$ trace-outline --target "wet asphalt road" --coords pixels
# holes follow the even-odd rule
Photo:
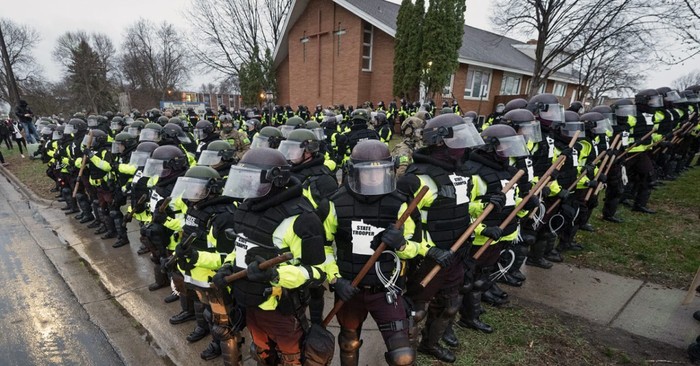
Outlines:
[[[91,322],[87,313],[70,290],[42,250],[42,246],[60,247],[61,243],[55,236],[35,232],[39,230],[51,231],[38,223],[42,221],[36,210],[3,178],[0,185],[0,292],[0,365],[120,365],[124,364],[99,328]],[[48,238],[55,238],[55,243],[47,242]],[[39,245],[37,238],[44,241]]]

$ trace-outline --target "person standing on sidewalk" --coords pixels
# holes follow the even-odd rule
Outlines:
[[[25,100],[20,100],[18,105],[16,108],[15,114],[23,125],[26,135],[27,140],[31,143],[36,143],[40,138],[37,133],[33,120],[34,115],[30,108]]]
[[[362,344],[361,336],[362,326],[369,312],[377,323],[387,348],[385,359],[388,365],[412,365],[415,359],[415,351],[411,346],[409,338],[409,307],[402,295],[405,285],[406,261],[420,254],[425,255],[429,248],[421,248],[422,238],[420,215],[416,210],[399,231],[393,225],[407,207],[408,197],[396,191],[396,168],[395,159],[391,157],[388,147],[382,141],[369,140],[359,142],[352,151],[348,164],[348,178],[345,183],[331,198],[331,220],[330,230],[337,246],[337,264],[327,266],[329,281],[338,298],[346,302],[337,314],[340,330],[338,341],[340,349],[340,363],[344,366],[358,366],[360,348]],[[384,242],[387,248],[357,287],[352,287],[352,281],[380,243]]]

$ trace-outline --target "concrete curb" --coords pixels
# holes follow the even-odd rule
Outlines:
[[[8,181],[16,187],[27,197],[32,201],[37,202],[44,205],[48,207],[53,207],[55,203],[59,202],[55,200],[50,200],[43,198],[39,196],[28,187],[8,169],[0,165],[0,173],[5,176]]]

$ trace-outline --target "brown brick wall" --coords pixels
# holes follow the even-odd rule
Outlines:
[[[325,106],[331,104],[360,105],[366,101],[389,103],[393,99],[392,92],[394,41],[392,37],[374,27],[372,71],[368,72],[361,71],[362,57],[363,20],[329,0],[310,0],[304,12],[290,29],[288,36],[288,56],[278,65],[277,73],[279,89],[277,103],[295,106],[302,104],[312,107],[319,103]],[[460,64],[453,85],[453,93],[463,111],[480,111],[480,115],[487,115],[495,109],[496,97],[500,91],[503,70],[492,70],[489,98],[481,101],[474,99],[464,99],[464,92],[469,65]],[[562,103],[568,106],[574,86],[569,84],[566,97],[562,98]],[[521,84],[521,93],[527,94],[526,88],[529,77],[523,76]],[[345,34],[340,37],[340,47],[335,32],[339,27],[345,30]],[[300,41],[305,34],[309,39],[304,57],[304,47]],[[438,94],[434,100],[439,108],[442,104],[442,98]],[[551,93],[554,83],[549,80],[546,91]],[[319,30],[324,34],[318,37]],[[447,101],[451,104],[451,98]]]

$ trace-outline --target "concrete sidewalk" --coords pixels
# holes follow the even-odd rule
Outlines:
[[[566,313],[581,317],[603,326],[621,329],[640,336],[682,348],[693,342],[700,332],[700,324],[692,318],[693,311],[700,310],[697,291],[694,301],[687,305],[680,304],[686,295],[684,291],[598,271],[565,264],[557,264],[548,270],[523,265],[527,279],[521,288],[502,286],[506,291],[515,296],[533,302],[543,304]]]
[[[528,278],[522,288],[502,287],[512,295],[590,320],[603,326],[622,329],[637,335],[684,348],[700,333],[700,326],[692,319],[692,313],[700,307],[697,303],[685,307],[680,304],[686,292],[606,273],[562,264],[547,270],[525,266],[523,270]],[[146,287],[153,281],[152,264],[146,255],[137,255],[136,251],[139,247],[138,228],[134,222],[129,225],[131,245],[116,249],[111,247],[114,240],[103,241],[93,234],[94,229],[88,229],[72,218],[64,215],[60,208],[64,204],[40,199],[4,169],[0,168],[13,183],[29,197],[40,202],[47,207],[39,212],[62,241],[73,248],[98,274],[101,281],[117,302],[138,322],[148,331],[160,353],[179,365],[216,365],[221,363],[220,359],[210,362],[202,361],[198,354],[206,347],[209,338],[193,344],[186,342],[185,337],[194,327],[194,322],[173,326],[168,323],[168,318],[179,312],[179,303],[164,304],[163,298],[170,293],[169,287],[150,293]],[[369,316],[362,334],[361,365],[375,365],[384,363],[385,346],[373,320]],[[247,365],[254,365],[248,354],[249,335],[245,333],[246,341],[244,353]],[[331,309],[332,297],[327,292],[326,313]],[[331,323],[331,331],[337,335],[337,322]],[[339,365],[338,357],[334,357],[334,365]]]

